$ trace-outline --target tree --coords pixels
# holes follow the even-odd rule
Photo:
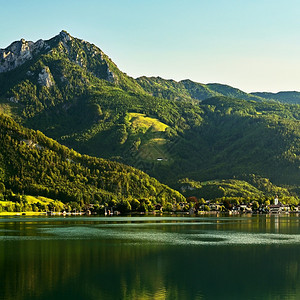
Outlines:
[[[267,200],[263,203],[267,206],[271,205],[270,204],[270,201],[268,200]]]
[[[258,211],[259,205],[258,201],[253,201],[252,204],[252,209],[256,211],[257,209]]]
[[[21,197],[21,201],[23,204],[27,204],[28,202],[26,195],[22,195]]]
[[[165,206],[165,210],[169,212],[171,212],[173,208],[173,207],[172,203],[168,202],[167,202]]]
[[[122,213],[125,213],[131,211],[131,206],[129,202],[130,201],[124,200],[123,200],[117,204],[116,209]]]
[[[0,182],[0,194],[3,194],[5,191],[5,186],[3,182]]]
[[[13,204],[11,203],[9,203],[6,208],[7,210],[7,212],[13,212],[14,210]]]
[[[138,206],[139,208],[140,203],[137,199],[133,199],[131,202],[131,206],[132,210],[137,210]]]
[[[208,205],[204,205],[204,211],[209,212],[210,210],[209,206]]]
[[[199,199],[199,204],[201,205],[206,204],[206,201],[202,198]]]
[[[227,210],[231,210],[232,209],[232,205],[228,200],[224,200],[223,204],[226,209]]]
[[[146,203],[144,202],[142,202],[138,208],[138,211],[143,212],[147,212],[148,211],[148,207]]]

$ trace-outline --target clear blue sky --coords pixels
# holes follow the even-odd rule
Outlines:
[[[0,0],[1,13],[0,24],[0,48],[5,48],[13,41],[23,38],[27,40],[49,39],[65,29],[73,36],[92,42],[109,55],[122,71],[133,77],[145,75],[177,80],[188,79],[203,83],[215,82],[228,84],[248,92],[261,91],[300,90],[300,1],[296,0],[127,0],[87,0],[83,1],[69,0],[54,0],[48,1],[38,0]]]

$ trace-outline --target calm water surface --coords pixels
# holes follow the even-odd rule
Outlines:
[[[0,299],[10,300],[29,299],[172,299],[300,299],[300,219],[296,216],[274,216],[194,217],[75,217],[60,218],[46,217],[22,217],[0,218]]]

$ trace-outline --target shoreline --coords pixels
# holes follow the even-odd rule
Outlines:
[[[104,214],[96,214],[74,213],[54,213],[50,214],[46,212],[0,212],[0,217],[16,217],[39,216],[44,216],[55,217],[59,216],[63,217],[78,216],[83,216],[104,217],[125,216],[129,217],[140,216],[175,216],[173,217],[180,216],[191,216],[195,217],[208,216],[224,215],[229,216],[243,216],[272,215],[293,215],[300,214],[298,211],[287,212],[271,213],[273,212],[265,213],[257,213],[253,212],[249,213],[237,213],[223,212],[212,211],[208,212],[195,213],[191,214],[188,212],[171,212],[157,213],[153,212],[141,213],[136,212],[123,214],[114,215],[110,216],[110,215],[105,216]]]
[[[47,213],[45,212],[1,212],[0,214],[0,218],[2,216],[38,216],[47,215]]]

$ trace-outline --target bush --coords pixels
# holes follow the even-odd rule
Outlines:
[[[209,206],[208,205],[204,205],[204,211],[205,211],[209,212],[210,210]]]

